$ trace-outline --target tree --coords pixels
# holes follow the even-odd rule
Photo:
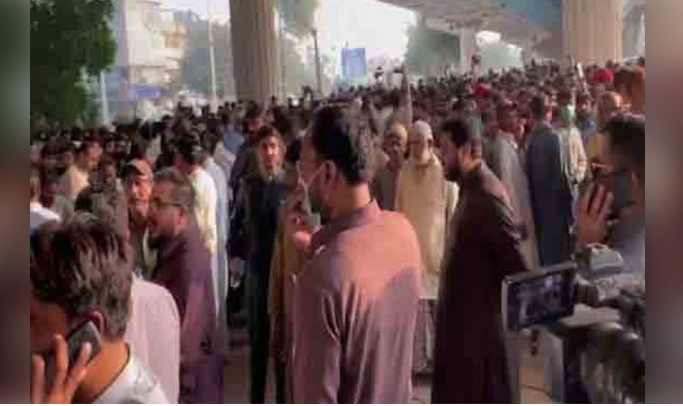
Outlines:
[[[208,31],[208,21],[201,19],[195,14],[191,12],[178,12],[175,17],[184,23],[188,31],[187,51],[181,67],[181,84],[194,91],[207,95],[211,93],[210,59]],[[231,39],[230,25],[214,23],[212,27],[214,40],[214,51],[216,71],[217,91],[219,97],[231,96],[235,94],[232,62],[230,58],[232,44]]]
[[[285,81],[287,85],[287,89],[289,93],[300,94],[301,90],[303,86],[309,86],[315,89],[317,82],[315,68],[315,64],[306,64],[296,48],[296,41],[291,38],[286,38],[284,42],[284,55],[286,67],[287,67]],[[321,56],[322,83],[323,89],[330,89],[332,85],[332,80],[325,74],[326,66],[331,64],[330,58],[324,55]]]
[[[282,16],[283,20],[288,32],[297,37],[300,38],[310,35],[314,26],[315,12],[319,5],[319,0],[279,0],[278,9]]]
[[[210,64],[207,21],[190,12],[176,13],[176,18],[183,22],[188,30],[188,48],[182,66],[180,84],[192,90],[206,95],[210,94]],[[214,24],[213,29],[218,91],[219,97],[235,97],[235,89],[232,60],[230,59],[232,43],[230,26],[226,24]],[[307,85],[315,88],[316,81],[314,65],[305,64],[302,56],[297,49],[297,41],[296,37],[286,35],[284,43],[284,55],[286,67],[286,80],[288,92],[298,94],[302,86]],[[331,86],[331,80],[323,74],[323,88],[328,90]],[[325,73],[325,68],[330,62],[324,56],[320,59]]]
[[[0,143],[5,139],[5,133],[22,133],[27,120],[29,109],[29,101],[30,75],[28,67],[29,63],[29,34],[26,30],[25,22],[29,14],[29,4],[25,2],[3,1],[0,5],[0,14],[4,17],[0,26],[0,36],[2,43],[2,62],[0,66],[0,87],[2,91],[0,97],[0,119],[3,124],[4,131],[0,131]]]
[[[31,113],[35,116],[40,115],[65,122],[72,122],[79,118],[83,118],[86,111],[92,110],[92,99],[84,79],[87,75],[96,76],[114,63],[116,44],[110,26],[114,11],[113,0],[30,0],[31,69]]]
[[[459,37],[427,27],[423,21],[409,28],[408,37],[409,39],[406,53],[405,62],[412,72],[426,76],[435,75],[439,75],[443,73],[443,68],[447,65],[459,63],[460,59],[460,55]]]

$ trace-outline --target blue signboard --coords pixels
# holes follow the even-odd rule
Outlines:
[[[160,98],[164,95],[165,91],[161,88],[157,86],[145,85],[133,85],[136,100],[155,100]]]
[[[342,70],[343,78],[347,80],[365,77],[367,75],[367,71],[366,48],[347,48],[342,50]]]

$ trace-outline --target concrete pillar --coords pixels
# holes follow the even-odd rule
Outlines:
[[[460,72],[464,74],[471,71],[471,64],[472,58],[478,51],[477,47],[476,36],[477,33],[474,29],[464,28],[459,30],[458,34],[460,47]]]
[[[623,41],[624,45],[624,52],[626,57],[644,56],[645,50],[645,6],[633,8],[625,18],[624,23],[625,24]]]
[[[271,96],[277,95],[278,87],[277,42],[275,28],[274,0],[230,0],[231,24],[234,65],[234,76],[238,100],[255,101],[264,104],[269,100]]]
[[[586,64],[596,63],[604,64],[609,60],[621,60],[623,56],[623,11],[624,5],[623,0],[563,0],[563,18],[564,46],[565,54],[570,54],[579,62]]]

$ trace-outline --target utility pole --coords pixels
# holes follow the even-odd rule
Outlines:
[[[323,93],[322,90],[322,78],[321,65],[319,49],[318,38],[318,33],[317,29],[313,29],[312,32],[314,40],[315,60],[316,77],[317,85],[317,92],[319,97],[321,97]]]
[[[102,71],[99,76],[99,81],[101,100],[101,117],[104,124],[110,124],[110,115],[108,98],[105,71]]]
[[[211,89],[211,93],[209,103],[211,113],[217,111],[217,90],[216,67],[215,63],[214,42],[212,26],[211,0],[207,0],[207,8],[208,30],[209,49],[210,59],[210,69]]]

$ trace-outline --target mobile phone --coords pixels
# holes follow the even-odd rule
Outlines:
[[[72,368],[78,360],[82,348],[86,343],[90,343],[91,347],[91,354],[87,364],[91,363],[101,352],[102,344],[102,338],[95,324],[91,321],[87,321],[72,331],[67,338],[69,368]],[[56,371],[56,355],[52,348],[43,354],[45,365],[46,381],[50,385],[46,387],[51,387]]]
[[[632,178],[629,172],[625,171],[623,172],[598,175],[594,182],[593,194],[590,199],[591,208],[594,200],[596,198],[599,186],[603,186],[605,190],[613,195],[613,201],[609,218],[614,219],[619,217],[622,210],[630,207],[634,205],[632,186]]]
[[[503,281],[502,298],[502,312],[504,325],[508,331],[517,331],[571,316],[574,312],[576,301],[576,279],[577,271],[575,263],[570,262],[545,269],[542,274],[532,272],[508,277]]]

